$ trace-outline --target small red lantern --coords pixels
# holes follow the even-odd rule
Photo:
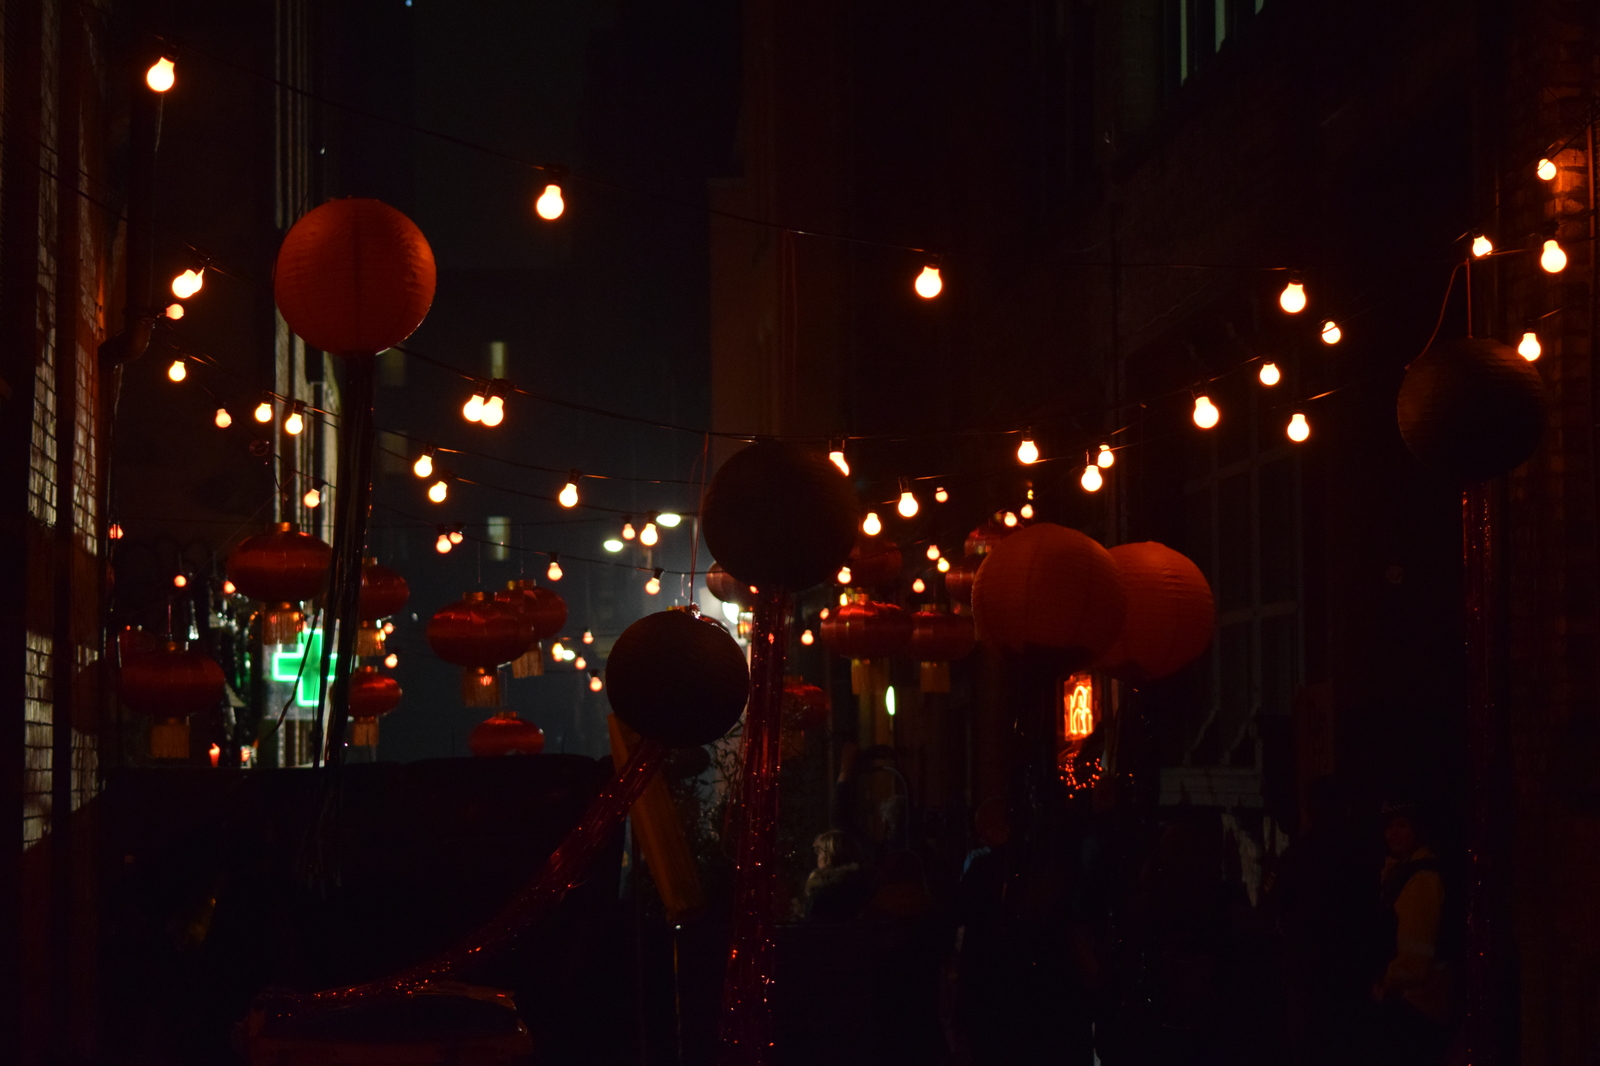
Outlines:
[[[781,719],[782,731],[780,758],[789,758],[803,753],[805,746],[805,733],[809,729],[826,727],[830,718],[831,710],[827,695],[819,687],[806,683],[801,677],[787,677],[784,682],[781,700]]]
[[[151,756],[162,759],[183,759],[189,756],[189,716],[215,709],[225,695],[225,677],[221,668],[213,659],[199,651],[182,649],[175,643],[168,643],[163,649],[137,652],[126,657],[119,672],[118,690],[122,700],[130,709],[154,718],[150,733]]]
[[[358,615],[361,624],[357,636],[357,655],[362,656],[382,655],[385,635],[378,621],[401,611],[409,599],[409,587],[404,577],[392,569],[380,564],[373,557],[364,561],[359,602]]]
[[[850,586],[873,587],[892,584],[900,579],[903,561],[901,550],[894,542],[882,537],[859,537],[847,564],[851,572]]]
[[[983,557],[979,555],[966,555],[944,575],[946,589],[951,601],[967,607],[971,606],[972,587],[979,567],[982,563]]]
[[[320,596],[325,589],[331,557],[331,547],[316,537],[296,530],[293,523],[279,523],[269,532],[250,537],[240,544],[229,557],[226,568],[227,577],[241,593],[267,605],[262,612],[261,641],[268,646],[295,643],[304,621],[299,603]]]
[[[337,354],[377,353],[404,341],[420,324],[431,306],[437,280],[433,253],[421,231],[401,212],[377,200],[351,198],[328,201],[301,217],[284,237],[274,269],[274,293],[279,310],[291,329],[313,347]]]
[[[474,728],[469,735],[468,746],[474,756],[486,757],[512,755],[536,755],[542,752],[545,741],[543,730],[533,723],[519,718],[514,712],[508,711],[489,718]]]
[[[959,615],[930,611],[921,611],[912,616],[913,626],[910,641],[910,655],[920,663],[920,690],[925,693],[942,693],[950,691],[949,662],[969,655],[976,643],[971,615]]]
[[[511,663],[512,675],[517,678],[540,676],[544,673],[542,641],[559,634],[566,624],[569,613],[564,599],[552,590],[539,587],[532,579],[515,579],[508,582],[507,590],[496,594],[494,598],[512,607],[531,626],[534,641],[530,648]]]
[[[984,640],[1015,648],[1043,649],[1056,653],[1065,669],[1079,669],[1109,648],[1122,630],[1128,603],[1116,561],[1104,547],[1081,532],[1050,523],[1038,523],[1013,534],[994,546],[978,572],[973,591],[973,613],[979,636]]]
[[[1198,567],[1184,555],[1156,542],[1139,542],[1116,546],[1109,551],[1119,568],[1127,595],[1127,617],[1114,645],[1097,659],[1094,665],[1132,681],[1149,681],[1169,676],[1197,658],[1210,643],[1215,623],[1214,601],[1208,582]]]
[[[852,691],[856,694],[881,691],[888,684],[884,661],[907,650],[911,641],[912,617],[897,605],[866,602],[846,604],[836,609],[820,625],[822,644],[835,654],[849,657],[852,661]]]
[[[740,582],[721,567],[720,563],[714,562],[707,573],[706,578],[707,589],[720,601],[732,603],[747,609],[755,603],[756,595],[749,585]]]
[[[482,592],[467,593],[462,600],[442,608],[430,618],[426,633],[429,644],[441,659],[464,668],[461,681],[462,700],[466,706],[498,707],[503,699],[498,673],[499,666],[511,662],[527,650],[533,639],[532,626],[507,604],[486,598]]]
[[[374,747],[378,742],[378,718],[395,709],[403,695],[401,688],[394,678],[380,673],[377,666],[360,666],[348,679],[348,697],[349,713],[352,720],[351,745]]]

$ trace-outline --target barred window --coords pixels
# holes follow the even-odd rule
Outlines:
[[[27,848],[42,839],[50,828],[52,811],[54,706],[52,680],[52,641],[49,636],[30,630],[27,634],[25,678],[23,790],[23,847]]]

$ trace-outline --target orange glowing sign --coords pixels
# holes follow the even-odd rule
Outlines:
[[[1089,736],[1094,731],[1094,685],[1092,675],[1086,673],[1073,675],[1061,683],[1062,715],[1061,732],[1068,742],[1079,741]]]

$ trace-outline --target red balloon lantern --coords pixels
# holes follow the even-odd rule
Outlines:
[[[1169,676],[1197,658],[1210,643],[1215,624],[1215,608],[1211,588],[1199,568],[1189,558],[1157,542],[1140,542],[1116,546],[1109,551],[1118,566],[1127,596],[1126,620],[1116,641],[1093,665],[1130,680],[1147,681]]]
[[[507,711],[487,719],[474,728],[469,735],[468,746],[474,756],[485,757],[512,755],[536,755],[542,752],[545,742],[543,730],[533,723],[519,718],[514,712]]]
[[[226,567],[227,577],[242,594],[267,604],[262,614],[261,640],[266,646],[296,643],[304,620],[299,603],[320,596],[325,589],[331,557],[331,546],[317,538],[295,529],[294,523],[277,523],[271,531],[248,538],[230,554]]]
[[[912,617],[897,605],[868,602],[846,604],[834,610],[821,623],[820,634],[823,645],[835,654],[849,657],[852,661],[852,691],[857,695],[879,692],[887,687],[887,660],[906,651],[911,643]]]
[[[499,666],[511,662],[527,650],[533,639],[533,628],[519,613],[504,603],[489,599],[481,592],[467,593],[462,600],[441,608],[429,621],[426,633],[430,646],[441,659],[464,668],[461,680],[462,699],[466,706],[495,707],[502,703],[503,696],[498,674]]]
[[[380,673],[376,666],[360,666],[348,679],[348,702],[352,725],[351,743],[357,746],[375,746],[378,742],[378,718],[390,712],[398,705],[403,693],[397,681],[392,677]]]
[[[182,649],[174,642],[160,649],[133,653],[123,660],[118,679],[118,690],[122,700],[130,709],[153,718],[150,735],[151,756],[164,759],[183,759],[189,756],[189,716],[215,709],[225,695],[225,677],[221,668],[213,659],[199,651]]]
[[[852,573],[848,585],[859,587],[872,587],[893,584],[900,579],[903,561],[901,550],[894,542],[883,537],[860,537],[851,553],[847,565]]]
[[[826,727],[829,721],[831,710],[827,695],[819,687],[806,683],[801,677],[787,677],[784,682],[781,697],[781,757],[787,758],[803,754],[805,747],[806,730]]]
[[[922,692],[950,692],[949,662],[969,655],[976,644],[972,616],[930,611],[914,613],[909,649],[911,656],[920,662],[920,688]]]
[[[1110,647],[1122,630],[1128,604],[1117,563],[1105,548],[1083,533],[1050,523],[1039,523],[1016,532],[993,547],[978,572],[973,591],[973,612],[979,638],[1013,648],[1045,649],[1056,653],[1063,669],[1079,669]]]
[[[373,558],[368,558],[363,565],[358,611],[360,626],[357,635],[357,655],[362,656],[382,655],[385,634],[378,621],[401,611],[409,599],[409,587],[404,577],[392,569],[380,564]]]
[[[539,587],[533,579],[515,579],[508,582],[507,590],[496,594],[494,598],[512,607],[531,627],[533,634],[533,644],[511,663],[513,677],[520,678],[543,675],[544,671],[542,652],[542,641],[559,634],[565,625],[568,617],[568,608],[563,598],[552,590]]]
[[[311,346],[336,354],[378,353],[404,341],[422,321],[430,307],[436,287],[436,269],[432,251],[420,230],[401,212],[377,200],[352,198],[329,201],[302,216],[285,235],[274,269],[274,294],[280,311],[291,329]]]
[[[947,593],[952,601],[967,607],[971,606],[972,587],[979,567],[984,557],[977,555],[967,555],[953,565],[944,576]]]

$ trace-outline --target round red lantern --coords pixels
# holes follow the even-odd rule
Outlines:
[[[357,655],[362,656],[382,655],[385,635],[378,621],[401,611],[409,598],[409,587],[404,577],[392,569],[378,563],[374,557],[364,561],[358,609],[360,625],[357,635]]]
[[[976,644],[972,616],[922,610],[912,616],[912,630],[909,647],[910,656],[920,662],[920,691],[925,692],[950,692],[949,663],[970,654]]]
[[[227,561],[226,575],[239,592],[266,605],[262,613],[261,639],[265,646],[296,643],[304,620],[299,603],[320,596],[325,589],[331,557],[331,547],[319,539],[296,529],[293,523],[278,523],[271,531],[248,538],[235,549]]]
[[[494,598],[511,606],[531,627],[534,639],[532,645],[511,663],[512,675],[517,678],[540,676],[544,673],[542,641],[560,633],[568,618],[568,610],[564,599],[552,590],[539,587],[533,579],[515,579],[508,582],[507,591],[496,594]]]
[[[1457,339],[1431,347],[1408,366],[1398,394],[1397,417],[1402,439],[1420,462],[1431,471],[1458,483],[1482,482],[1509,472],[1526,462],[1541,442],[1546,424],[1541,376],[1533,365],[1508,346],[1488,338]]]
[[[1127,611],[1122,631],[1113,645],[1097,659],[1094,665],[1131,681],[1149,681],[1169,676],[1197,658],[1210,642],[1216,622],[1212,589],[1198,567],[1189,558],[1157,542],[1141,542],[1116,546],[1109,551],[1119,568],[1127,598]]]
[[[743,712],[749,693],[749,673],[743,651],[722,626],[713,620],[700,618],[686,609],[673,609],[642,617],[627,628],[617,640],[606,662],[606,686],[612,708],[621,721],[640,735],[677,748],[702,745],[723,737]]]
[[[378,719],[395,708],[402,697],[401,687],[393,677],[380,673],[377,666],[361,666],[349,676],[348,683],[348,708],[352,720],[351,745],[374,747],[378,742]]]
[[[980,639],[1014,648],[1044,649],[1056,653],[1063,669],[1079,669],[1110,647],[1122,630],[1127,611],[1126,598],[1116,561],[1104,547],[1083,533],[1051,523],[1039,523],[1016,532],[994,546],[979,569],[973,589],[973,615]]]
[[[118,677],[118,691],[122,700],[130,709],[153,718],[150,734],[150,749],[152,757],[164,759],[183,759],[189,756],[189,716],[215,709],[225,695],[225,677],[221,668],[213,659],[199,651],[181,649],[176,643],[168,643],[163,649],[135,652],[124,659]]]
[[[972,587],[979,567],[982,563],[984,557],[977,555],[967,555],[953,565],[944,575],[946,590],[952,602],[970,607],[971,603]]]
[[[846,604],[832,611],[819,628],[823,645],[833,653],[851,658],[852,692],[857,695],[880,693],[888,687],[888,659],[907,650],[911,639],[912,621],[909,614],[896,605],[871,602]]]
[[[377,200],[352,198],[329,201],[302,216],[285,235],[274,269],[274,294],[280,311],[291,329],[311,346],[336,354],[378,353],[404,341],[421,323],[431,305],[436,285],[436,269],[432,251],[420,230],[401,212]]]
[[[468,746],[473,756],[486,757],[513,755],[536,755],[542,752],[545,742],[543,730],[533,723],[519,718],[514,712],[507,711],[487,719],[474,728],[469,735]]]
[[[441,659],[464,668],[461,680],[462,699],[466,706],[499,706],[503,699],[498,673],[499,666],[511,662],[527,650],[533,639],[532,626],[507,604],[489,599],[482,592],[466,593],[463,599],[442,608],[430,618],[426,632],[429,645]]]
[[[874,587],[895,583],[900,579],[903,560],[900,548],[892,541],[884,537],[866,537],[862,536],[852,550],[847,564],[851,572],[849,585],[859,587]]]
[[[721,564],[714,562],[706,575],[706,584],[708,589],[719,601],[733,603],[743,608],[753,607],[756,596],[749,585],[739,581],[722,568]]]
[[[715,473],[702,501],[701,520],[706,543],[713,557],[739,581],[766,589],[770,586],[796,592],[830,580],[846,561],[855,540],[857,502],[848,480],[821,451],[783,442],[767,441],[750,445],[731,456]]]
[[[785,679],[782,696],[784,721],[799,730],[825,727],[829,722],[831,711],[830,702],[825,692],[817,686],[809,684],[799,677],[789,677]]]
[[[999,542],[1020,531],[1021,526],[1007,526],[1001,522],[990,520],[973,529],[968,535],[964,544],[964,551],[967,556],[985,556]]]

